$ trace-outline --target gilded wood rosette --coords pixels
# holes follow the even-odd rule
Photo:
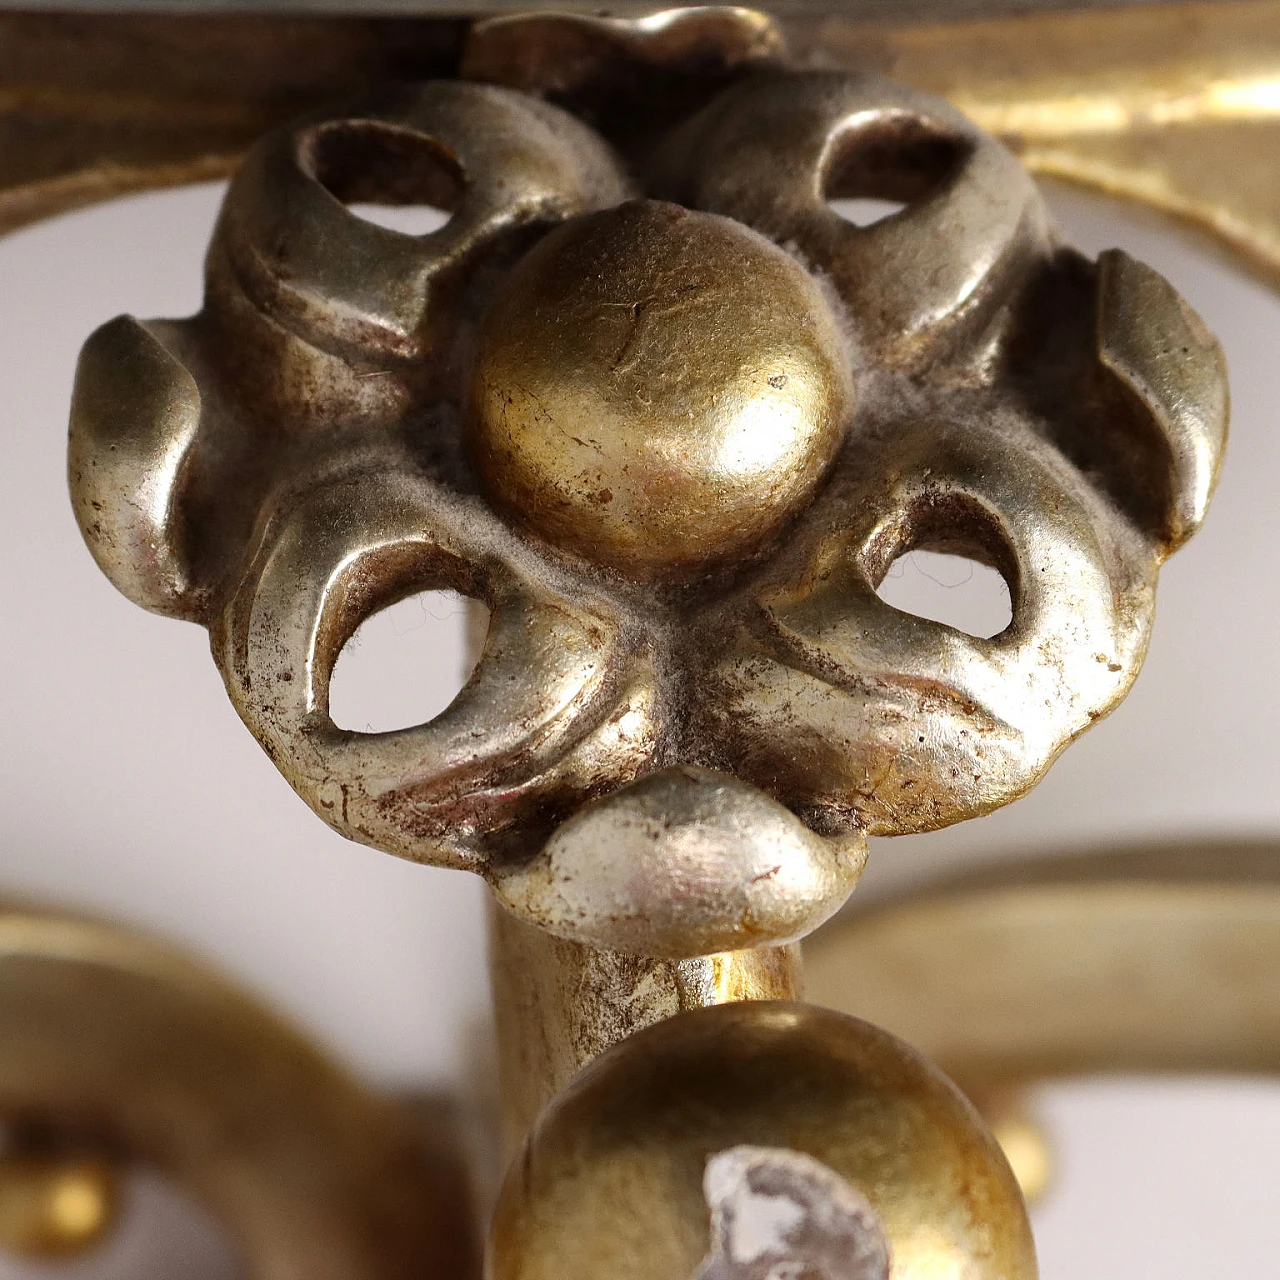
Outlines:
[[[208,257],[205,309],[187,321],[111,321],[85,345],[73,404],[70,473],[80,527],[104,571],[139,604],[206,625],[233,703],[271,758],[317,813],[344,835],[411,859],[481,872],[511,910],[562,938],[671,959],[799,938],[845,900],[862,867],[866,835],[921,831],[987,812],[1027,791],[1071,739],[1110,710],[1130,687],[1147,643],[1157,567],[1201,522],[1227,427],[1221,351],[1163,279],[1117,250],[1093,263],[1061,244],[1034,185],[1009,152],[940,101],[868,75],[781,70],[774,50],[749,42],[725,55],[727,88],[639,139],[608,113],[604,55],[559,91],[605,131],[534,93],[466,81],[400,86],[295,122],[254,146],[231,184]],[[473,676],[449,708],[431,722],[391,733],[355,733],[329,717],[328,680],[344,643],[373,611],[423,588],[452,588],[488,608],[488,632]],[[997,568],[1011,588],[1013,622],[988,640],[892,609],[875,590],[897,556],[916,548],[960,552]],[[440,231],[413,237],[364,220],[352,203],[433,203],[451,214]],[[900,201],[901,212],[865,227],[844,219],[829,201],[860,196]],[[502,24],[472,51],[476,75],[501,67]]]

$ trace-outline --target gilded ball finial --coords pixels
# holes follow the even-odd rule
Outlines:
[[[556,544],[640,577],[677,573],[746,551],[763,541],[808,500],[837,454],[852,401],[849,363],[836,319],[815,280],[787,253],[736,222],[659,201],[638,201],[575,219],[549,235],[514,269],[482,328],[469,402],[472,454],[490,492],[510,513]]]
[[[488,1276],[500,1280],[672,1280],[725,1274],[698,1267],[714,1244],[707,1201],[709,1160],[744,1147],[794,1153],[866,1199],[892,1260],[891,1280],[1037,1280],[1037,1265],[1025,1204],[1008,1162],[976,1112],[942,1074],[907,1044],[863,1021],[814,1006],[749,1000],[683,1013],[632,1035],[592,1063],[542,1113],[509,1170],[492,1222]],[[822,1255],[813,1240],[778,1265],[777,1274],[820,1274],[801,1268]]]

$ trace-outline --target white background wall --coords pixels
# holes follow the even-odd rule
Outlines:
[[[83,549],[65,496],[64,434],[75,353],[90,329],[118,312],[182,316],[199,305],[200,263],[220,191],[208,186],[138,198],[67,216],[0,241],[0,781],[0,892],[128,921],[182,942],[249,984],[357,1070],[390,1087],[458,1082],[486,1013],[480,884],[462,874],[421,868],[342,841],[308,812],[256,748],[227,703],[200,629],[144,614],[114,592]],[[1055,193],[1055,208],[1073,238],[1090,251],[1119,243],[1168,274],[1222,337],[1231,363],[1235,404],[1232,445],[1215,509],[1204,532],[1166,568],[1152,653],[1134,694],[1113,717],[1071,750],[1034,795],[991,818],[939,834],[876,844],[862,893],[884,893],[958,860],[1031,854],[1131,837],[1231,832],[1280,836],[1277,719],[1274,492],[1280,480],[1279,298],[1161,230],[1077,195]],[[1280,1089],[1267,1082],[1198,1083],[1094,1082],[1048,1090],[1043,1110],[1059,1142],[1061,1181],[1036,1216],[1045,1280],[1203,1280],[1204,1275],[1271,1275],[1280,1249]],[[125,1277],[223,1275],[225,1261],[174,1261],[201,1233],[190,1213],[154,1196],[107,1253],[64,1274]],[[401,638],[395,659],[365,662],[361,678],[437,700],[462,661],[459,632],[442,632],[412,603],[372,625]],[[65,1272],[20,1270],[0,1260],[0,1280]],[[168,1230],[163,1248],[147,1234]]]

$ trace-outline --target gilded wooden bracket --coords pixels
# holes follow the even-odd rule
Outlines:
[[[1203,521],[1227,434],[1226,374],[1219,346],[1169,282],[1118,250],[1091,261],[1064,244],[1022,163],[1097,180],[1117,94],[1126,137],[1152,139],[1188,119],[1265,109],[1265,92],[1239,94],[1245,34],[1270,30],[1270,8],[1215,5],[1234,58],[1209,81],[1177,79],[1178,37],[1143,45],[1150,12],[1097,15],[1090,40],[1120,34],[1089,95],[1070,99],[1026,44],[1077,30],[1059,15],[936,31],[773,20],[746,10],[682,10],[634,20],[550,15],[431,25],[272,26],[259,64],[237,25],[150,28],[106,75],[120,79],[149,39],[167,50],[150,91],[98,95],[123,114],[98,126],[48,82],[7,116],[9,129],[53,117],[64,149],[33,147],[0,185],[7,226],[106,192],[218,172],[269,122],[235,169],[206,263],[204,309],[188,320],[112,320],[85,344],[72,409],[69,476],[80,530],[107,576],[141,606],[203,625],[236,710],[298,794],[341,834],[407,858],[481,873],[500,904],[494,959],[509,1134],[525,1139],[500,1198],[486,1262],[491,1280],[764,1280],[804,1261],[856,1280],[1030,1280],[1036,1269],[1024,1205],[1008,1163],[968,1102],[913,1049],[854,1017],[799,1004],[795,943],[837,911],[862,873],[866,836],[919,832],[990,812],[1032,788],[1066,746],[1125,696],[1146,651],[1159,566]],[[430,723],[376,735],[333,722],[328,686],[339,652],[367,616],[425,588],[453,588],[490,618],[474,675],[450,707]],[[894,560],[915,549],[962,553],[997,570],[1011,590],[1012,622],[982,638],[893,609],[877,591]],[[449,214],[439,231],[407,236],[359,216],[364,203],[434,205]],[[751,1196],[786,1201],[791,1225],[750,1255],[736,1215]],[[202,28],[236,54],[217,84],[173,71]],[[109,39],[110,27],[4,19],[27,37]],[[271,79],[291,40],[321,62]],[[863,224],[838,203],[893,201],[892,215]],[[1083,37],[1063,47],[1084,63],[1097,52]],[[316,97],[376,81],[329,106]]]

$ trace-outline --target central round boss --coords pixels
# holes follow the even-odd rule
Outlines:
[[[850,364],[837,320],[816,281],[784,251],[738,222],[663,202],[637,201],[571,220],[552,232],[519,262],[493,302],[480,334],[467,409],[471,453],[489,494],[507,513],[555,544],[638,577],[680,573],[751,550],[806,504],[837,454],[852,401]]]

